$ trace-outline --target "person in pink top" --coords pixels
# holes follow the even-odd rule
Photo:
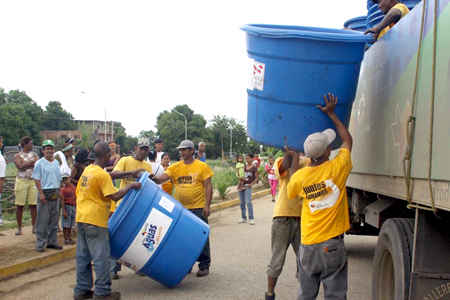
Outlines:
[[[269,184],[271,189],[272,201],[275,202],[275,197],[277,189],[278,181],[276,178],[275,174],[274,163],[274,158],[271,156],[270,155],[268,164],[266,164],[265,168],[265,172],[268,173],[268,178]]]

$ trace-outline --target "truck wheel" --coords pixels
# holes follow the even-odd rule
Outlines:
[[[382,226],[379,235],[375,252],[374,259],[372,283],[372,300],[387,300],[408,299],[411,273],[411,265],[413,249],[413,233],[414,223],[413,219],[397,218],[393,218],[387,220]]]

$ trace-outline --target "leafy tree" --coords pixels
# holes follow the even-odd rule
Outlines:
[[[209,157],[221,157],[223,149],[225,156],[229,156],[230,148],[230,142],[232,142],[232,152],[242,153],[246,151],[247,147],[247,136],[245,128],[240,120],[233,118],[229,118],[225,116],[220,115],[216,115],[209,122],[208,130],[210,131],[211,141],[207,146],[207,152]],[[230,130],[232,127],[232,133]]]
[[[4,92],[6,91],[2,88],[0,88],[0,106],[7,103],[8,94]]]
[[[13,90],[11,90],[6,96],[6,103],[23,104],[33,104],[33,103],[37,105],[26,93],[25,91]]]
[[[72,114],[63,109],[61,103],[58,101],[50,101],[46,107],[46,111],[44,113],[43,125],[44,129],[49,130],[76,130],[76,123],[74,122],[74,118]]]
[[[156,134],[152,130],[146,131],[142,130],[139,134],[138,138],[146,138],[150,141],[151,145],[154,145],[154,141],[156,138]],[[151,148],[153,148],[152,146]]]
[[[34,103],[32,104],[18,104],[10,102],[0,106],[0,134],[3,136],[5,145],[16,145],[23,136],[29,136],[33,138],[35,144],[39,145],[42,140],[39,134],[41,127],[40,121],[43,113],[41,108]]]
[[[95,141],[95,137],[94,130],[91,126],[86,125],[85,122],[81,122],[79,130],[81,135],[81,139],[77,144],[82,148],[86,149],[91,148]]]
[[[184,115],[187,121],[187,131],[188,139],[192,141],[196,144],[201,141],[207,140],[210,135],[206,128],[206,121],[202,115],[196,113],[185,104],[176,106],[173,110],[169,111],[164,111],[159,114],[157,118],[157,123],[156,127],[158,131],[158,135],[164,140],[164,146],[163,151],[169,153],[173,160],[179,153],[176,148],[185,137],[185,121],[184,117],[173,111],[175,110]]]

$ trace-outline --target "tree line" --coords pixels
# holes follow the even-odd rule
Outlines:
[[[175,148],[185,139],[185,119],[180,113],[186,117],[188,139],[193,141],[196,145],[200,142],[206,142],[208,158],[217,158],[222,156],[222,151],[226,152],[224,156],[229,156],[230,144],[233,152],[242,153],[254,153],[259,151],[259,144],[249,139],[242,121],[218,114],[208,121],[201,114],[197,114],[185,104],[176,106],[171,111],[165,110],[159,114],[156,121],[156,132],[143,129],[137,137],[126,134],[126,130],[120,122],[114,122],[115,142],[120,145],[122,153],[130,153],[136,144],[138,137],[147,137],[152,142],[159,137],[164,140],[164,151],[169,153],[172,159],[176,159],[178,152]],[[77,129],[73,115],[64,109],[59,101],[50,101],[44,110],[27,95],[25,91],[15,90],[6,93],[4,89],[0,87],[0,132],[5,145],[17,145],[22,136],[29,136],[33,138],[35,146],[42,144],[42,138],[39,134],[39,130],[73,130]],[[91,147],[95,141],[91,127],[80,125],[81,139],[77,144],[85,148]]]

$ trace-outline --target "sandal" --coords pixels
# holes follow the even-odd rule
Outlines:
[[[15,235],[22,235],[22,231],[21,230],[17,230],[15,233]]]

